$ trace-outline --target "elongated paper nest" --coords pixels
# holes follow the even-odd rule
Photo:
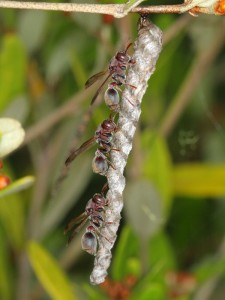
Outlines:
[[[149,21],[146,17],[141,17],[138,27],[138,37],[134,44],[134,53],[132,58],[136,63],[129,68],[126,82],[125,89],[122,95],[122,99],[121,108],[119,113],[118,124],[119,129],[115,136],[112,147],[121,151],[111,151],[111,161],[115,169],[110,167],[106,175],[107,177],[109,189],[107,196],[109,204],[106,210],[105,220],[106,224],[102,229],[98,238],[99,242],[99,248],[95,258],[94,268],[90,278],[92,284],[99,284],[103,282],[107,274],[107,270],[111,262],[111,250],[115,242],[121,216],[120,215],[123,205],[123,199],[122,194],[125,187],[125,179],[123,175],[128,156],[132,148],[132,143],[137,124],[141,113],[140,105],[147,88],[150,76],[154,73],[156,63],[162,47],[162,33],[160,29]]]

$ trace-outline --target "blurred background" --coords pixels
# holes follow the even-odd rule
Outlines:
[[[122,50],[136,39],[138,15],[133,14],[117,20],[109,16],[88,14],[0,9],[1,36],[0,40],[0,117],[11,117],[20,121],[27,132],[23,146],[4,159],[2,172],[11,178],[12,182],[28,175],[35,176],[35,182],[31,187],[0,199],[0,299],[36,300],[55,299],[63,300],[78,299],[142,299],[161,300],[168,299],[189,300],[225,299],[225,116],[225,21],[223,17],[201,15],[197,18],[189,15],[151,15],[151,20],[164,31],[164,46],[142,104],[142,115],[126,170],[127,185],[124,196],[124,208],[117,241],[113,250],[113,257],[107,280],[100,286],[93,286],[88,282],[93,266],[94,257],[81,250],[80,240],[85,227],[75,237],[69,246],[63,231],[69,220],[83,212],[87,201],[96,193],[101,191],[106,178],[92,173],[91,164],[96,146],[79,156],[72,164],[67,177],[61,184],[55,184],[71,146],[77,147],[93,135],[98,125],[109,116],[109,111],[100,97],[98,104],[90,111],[90,102],[99,84],[85,90],[83,85],[91,75],[107,68],[110,60],[117,51]]]

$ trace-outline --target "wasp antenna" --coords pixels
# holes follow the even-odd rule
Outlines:
[[[130,42],[126,48],[125,52],[126,54],[129,48],[130,48],[133,43],[131,41],[131,44]]]

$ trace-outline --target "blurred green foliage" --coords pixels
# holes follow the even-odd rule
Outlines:
[[[25,86],[26,82],[26,55],[24,46],[21,41],[17,35],[8,33],[3,36],[1,40],[1,45],[0,68],[1,71],[0,76],[0,80],[1,84],[0,91],[1,91],[0,98],[1,99],[0,106],[0,110],[4,109],[8,105],[9,105],[12,100],[16,96],[24,93]]]
[[[82,213],[89,198],[101,190],[105,179],[91,172],[91,163],[94,153],[93,149],[81,155],[72,165],[68,176],[60,186],[54,186],[72,143],[76,147],[91,136],[100,122],[109,116],[109,111],[102,102],[93,112],[91,118],[83,118],[98,85],[84,92],[84,82],[96,72],[106,69],[110,59],[119,49],[124,49],[129,41],[134,41],[137,34],[137,16],[130,15],[122,20],[115,20],[99,15],[33,11],[21,11],[2,9],[0,13],[1,32],[0,43],[0,118],[9,117],[18,119],[26,130],[24,146],[4,159],[2,172],[10,177],[14,183],[0,192],[0,299],[41,299],[148,299],[157,300],[224,299],[225,290],[221,283],[225,276],[224,225],[225,207],[224,202],[225,188],[225,106],[224,101],[225,55],[224,38],[218,51],[212,51],[212,59],[203,75],[196,72],[190,76],[192,70],[198,63],[202,54],[218,43],[219,29],[225,25],[222,17],[200,16],[196,18],[184,16],[164,15],[152,16],[152,20],[163,29],[165,44],[143,102],[141,120],[133,151],[126,170],[127,185],[124,212],[117,243],[114,250],[109,276],[103,285],[97,287],[89,285],[89,277],[93,264],[93,257],[81,251],[80,240],[82,232],[77,234],[68,248],[67,239],[62,232],[69,219]],[[183,90],[184,84],[189,84],[190,95],[188,103],[180,113],[175,125],[165,135],[161,130],[169,111],[176,110],[185,94]],[[194,84],[200,76],[200,80],[195,88]]]

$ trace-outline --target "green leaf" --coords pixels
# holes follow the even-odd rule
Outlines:
[[[214,21],[210,24],[203,19],[199,18],[201,19],[196,20],[196,23],[194,22],[191,23],[188,29],[188,31],[192,46],[192,47],[196,49],[194,50],[200,53],[206,49],[212,42],[214,38],[217,33],[218,26],[220,26],[220,23],[218,19],[212,20]],[[207,1],[205,1],[204,6],[206,6]],[[195,1],[197,7],[198,5],[196,0],[196,2]],[[204,29],[204,34],[202,34],[202,33]]]
[[[30,112],[30,106],[31,102],[25,95],[21,95],[19,96],[14,98],[14,100],[10,102],[10,103],[4,111],[4,117],[6,118],[10,118],[15,119],[21,123],[24,123],[28,116]],[[19,111],[18,109],[19,106]]]
[[[126,188],[125,197],[127,200],[125,203],[125,212],[129,222],[136,233],[140,237],[146,240],[151,236],[158,230],[160,229],[163,223],[162,206],[162,200],[158,192],[153,185],[153,184],[146,180],[140,180],[134,182],[128,183]]]
[[[1,118],[0,121],[0,158],[8,154],[17,148],[22,143],[24,139],[25,133],[19,122],[13,119],[7,118]]]
[[[166,289],[164,285],[160,283],[148,282],[150,281],[146,282],[146,285],[142,286],[142,288],[137,290],[137,292],[134,292],[131,297],[130,300],[134,299],[143,300],[148,300],[152,299],[157,300],[167,299],[166,294]]]
[[[171,172],[171,161],[169,152],[168,148],[164,139],[163,139],[155,133],[149,133],[149,129],[142,133],[142,141],[143,157],[144,155],[143,162],[143,173],[144,177],[150,179],[154,183],[158,190],[162,198],[163,202],[163,207],[164,215],[168,215],[172,202]]]
[[[169,240],[167,236],[163,232],[159,232],[149,241],[149,245],[148,252],[150,264],[149,271],[145,276],[140,279],[135,287],[134,287],[132,296],[130,300],[137,299],[168,299],[165,295],[166,291],[165,280],[165,275],[167,271],[175,270],[175,255],[172,248]]]
[[[0,110],[4,109],[7,105],[9,100],[10,102],[15,97],[24,93],[26,81],[26,66],[27,68],[26,56],[24,48],[19,38],[14,34],[8,34],[3,37],[1,42],[0,63]]]
[[[45,36],[47,24],[48,22],[49,14],[45,11],[44,11],[25,10],[20,12],[17,19],[18,19],[18,31],[21,38],[29,52],[33,52],[39,48],[40,48],[43,42]],[[38,26],[30,26],[30,24],[38,24]]]
[[[225,273],[225,256],[223,255],[217,255],[219,256],[209,257],[207,258],[201,263],[192,270],[194,275],[195,275],[197,280],[199,283],[203,283],[206,281],[211,279],[216,276],[224,275]]]
[[[16,14],[16,10],[15,10],[8,9],[4,10],[4,14],[3,11],[1,15],[2,22],[2,26],[5,28],[15,28],[16,24],[16,19],[17,21]]]
[[[160,278],[164,280],[164,278],[165,272],[176,269],[176,263],[175,254],[170,241],[167,235],[163,232],[163,231],[158,233],[150,240],[149,245],[149,257],[151,265],[152,267],[153,265],[156,270],[158,270],[155,275],[156,278]]]
[[[9,260],[10,254],[9,249],[7,249],[7,242],[5,238],[4,232],[2,232],[2,228],[0,228],[0,298],[5,300],[9,300],[13,299],[13,298],[12,294],[14,289],[12,285],[12,278],[10,272],[10,264]]]
[[[138,256],[138,240],[137,238],[132,231],[130,227],[126,226],[127,227],[124,227],[119,239],[118,245],[117,245],[113,261],[112,268],[112,276],[113,280],[121,280],[127,275],[134,274],[132,275],[139,276],[140,274],[140,262],[133,257]],[[135,259],[135,264],[134,262]]]
[[[40,236],[45,236],[53,229],[57,226],[73,207],[87,187],[87,186],[92,175],[91,168],[91,163],[93,158],[93,154],[89,153],[85,153],[76,161],[71,166],[70,172],[65,180],[59,188],[55,186],[56,191],[56,195],[53,201],[47,206],[44,215],[43,213],[42,224],[40,225],[39,232]],[[79,170],[79,172],[76,171]]]
[[[150,263],[150,267],[146,266],[144,267],[150,270],[145,276],[138,280],[138,284],[134,287],[131,299],[168,299],[165,295],[166,291],[165,280],[165,275],[167,271],[175,269],[175,256],[173,250],[167,237],[162,231],[156,235],[149,241],[149,245],[148,252]],[[147,246],[144,251],[147,251]]]
[[[87,79],[86,73],[82,64],[81,61],[80,57],[79,57],[77,52],[75,49],[75,47],[73,47],[71,55],[71,62],[72,70],[74,75],[74,79],[76,80],[78,87],[82,89],[84,86]]]
[[[27,248],[29,260],[36,275],[52,299],[56,300],[60,300],[64,299],[69,300],[73,300],[77,299],[68,280],[66,276],[58,264],[52,256],[41,245],[34,241],[30,241]]]
[[[84,283],[83,288],[86,293],[88,297],[88,299],[95,300],[104,300],[106,299],[102,294],[99,289],[97,289],[87,284],[85,284]]]
[[[23,245],[24,241],[24,237],[25,229],[24,231],[25,221],[24,215],[25,207],[25,203],[23,198],[20,194],[16,193],[6,196],[2,199],[0,199],[0,220],[3,225],[4,228],[8,235],[8,238],[12,244],[15,249],[20,249]]]
[[[46,68],[47,78],[48,81],[56,81],[63,77],[68,70],[72,67],[72,72],[73,70],[75,76],[79,77],[75,78],[78,85],[83,87],[84,82],[86,81],[84,69],[81,63],[81,56],[84,50],[82,46],[83,45],[82,41],[83,35],[77,35],[73,32],[65,35],[57,45],[53,48],[51,55],[48,60]],[[79,43],[76,41],[79,40]]]
[[[59,80],[59,78],[63,77],[66,72],[69,68],[70,64],[70,50],[72,45],[72,41],[66,36],[59,44],[55,46],[48,60],[46,70],[47,76],[46,74],[47,79],[49,82],[53,82]]]
[[[34,183],[35,178],[32,176],[27,176],[15,181],[8,186],[2,190],[0,190],[0,199],[11,194],[13,194],[28,188],[29,187]]]
[[[76,13],[72,15],[77,24],[79,24],[80,28],[82,28],[83,31],[91,32],[93,33],[99,31],[102,25],[102,19],[100,15],[96,14],[89,14],[91,15],[87,18],[84,18],[81,13],[80,15]],[[93,3],[92,0],[85,0],[84,3]]]
[[[173,170],[173,177],[174,193],[177,195],[187,196],[210,197],[216,197],[225,195],[225,165],[220,164],[216,165],[204,164],[192,164],[180,164],[175,166]]]

